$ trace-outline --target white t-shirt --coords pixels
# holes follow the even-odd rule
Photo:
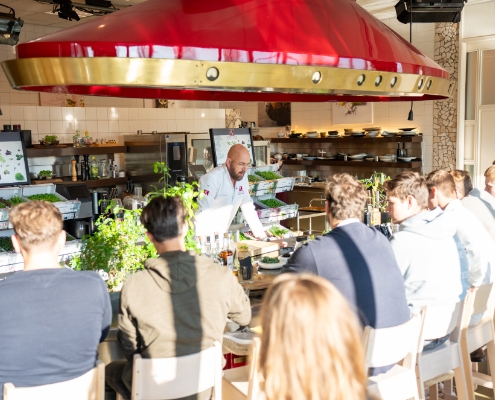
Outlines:
[[[249,226],[254,234],[258,237],[265,237],[264,231],[254,207],[253,201],[249,193],[249,186],[247,172],[241,181],[236,181],[233,186],[227,167],[224,165],[215,168],[200,178],[199,183],[199,189],[204,191],[204,196],[200,201],[198,198],[199,208],[196,218],[196,236],[211,235],[215,232],[226,233],[240,207]]]

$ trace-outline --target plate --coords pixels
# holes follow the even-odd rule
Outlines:
[[[415,127],[411,127],[413,128],[398,128],[399,130],[404,131],[411,131],[417,128]]]
[[[400,136],[416,136],[417,134],[417,132],[415,131],[403,131],[398,134]]]
[[[376,160],[372,157],[368,158],[365,158],[365,161],[374,161]]]
[[[332,131],[328,131],[326,132],[330,135],[337,135],[340,133],[336,130]]]
[[[357,138],[362,137],[366,136],[365,135],[363,132],[359,133],[355,132],[357,133],[353,133],[349,136]]]
[[[259,260],[258,265],[259,267],[265,269],[279,269],[283,267],[286,263],[287,262],[271,263],[264,263],[260,261]]]
[[[371,127],[367,128],[362,128],[363,131],[377,131],[381,130],[381,127]]]
[[[417,158],[415,157],[398,157],[398,159],[405,162],[409,162]]]
[[[365,153],[361,153],[359,154],[349,155],[349,158],[352,159],[361,159],[365,158],[367,154]]]
[[[306,156],[308,157],[303,157],[304,160],[315,160],[316,158],[317,157]]]
[[[379,157],[379,160],[383,162],[391,162],[392,160],[392,158],[390,157]]]
[[[383,131],[382,134],[382,136],[395,136],[399,133],[396,132],[393,132]]]

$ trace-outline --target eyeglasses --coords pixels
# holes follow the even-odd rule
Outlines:
[[[239,166],[239,167],[244,168],[248,168],[252,167],[252,164],[250,163],[239,163],[235,161],[232,158],[231,161]]]

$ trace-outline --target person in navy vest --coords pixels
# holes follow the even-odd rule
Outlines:
[[[284,272],[298,273],[310,272],[328,279],[343,295],[357,314],[363,326],[370,326],[374,328],[386,328],[399,325],[409,320],[410,312],[406,300],[404,282],[393,251],[386,237],[380,232],[363,224],[361,220],[367,197],[364,185],[347,173],[329,176],[325,192],[326,202],[326,211],[332,231],[309,242],[294,252],[284,268]],[[385,372],[389,367],[373,370],[374,375]]]

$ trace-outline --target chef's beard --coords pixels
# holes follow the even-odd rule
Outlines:
[[[242,180],[245,174],[245,171],[240,171],[240,172],[236,174],[234,163],[231,163],[230,169],[229,167],[228,170],[230,176],[234,181],[238,181]]]

